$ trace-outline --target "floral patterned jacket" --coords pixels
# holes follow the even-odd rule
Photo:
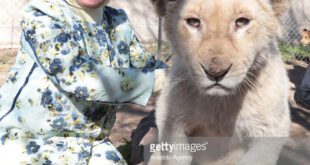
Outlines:
[[[119,103],[130,102],[145,105],[150,97],[154,82],[154,70],[162,65],[150,54],[145,52],[129,24],[126,14],[121,10],[117,10],[107,6],[104,9],[103,19],[101,23],[94,23],[77,19],[64,0],[33,0],[26,6],[21,24],[22,28],[21,47],[14,65],[10,70],[9,77],[0,90],[0,162],[8,164],[120,164],[126,164],[116,149],[109,141],[107,137],[114,123],[116,108]]]

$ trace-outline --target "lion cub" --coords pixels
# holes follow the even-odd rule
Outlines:
[[[301,41],[302,45],[306,46],[310,46],[310,30],[309,30],[306,28],[304,28],[301,33],[302,36]]]
[[[161,152],[161,156],[166,156],[159,162],[154,161],[153,157],[150,164],[215,164],[268,165],[275,164],[285,140],[289,135],[290,122],[291,124],[288,102],[289,81],[277,47],[277,37],[280,33],[278,18],[286,7],[286,0],[152,0],[157,7],[158,13],[165,18],[165,30],[168,38],[177,55],[174,58],[168,81],[163,90],[157,104],[156,115],[156,121],[159,132],[159,143],[175,144],[180,141],[186,143],[193,141],[194,137],[199,137],[201,142],[212,138],[207,148],[208,152],[194,152],[185,149]],[[184,158],[179,160],[175,156]],[[187,155],[191,159],[185,159]],[[213,154],[218,151],[217,156]]]

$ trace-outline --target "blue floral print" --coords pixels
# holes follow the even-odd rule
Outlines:
[[[49,68],[50,69],[50,73],[52,74],[56,74],[62,71],[63,69],[62,63],[60,59],[56,58],[55,58],[51,64]]]
[[[81,24],[79,23],[75,24],[73,26],[74,31],[81,32],[82,32],[83,29]]]
[[[18,74],[18,72],[16,72],[12,75],[9,75],[9,80],[13,83],[15,83],[17,80],[17,78],[16,78]]]
[[[79,118],[78,114],[76,114],[75,112],[71,114],[71,117],[73,121],[75,121]]]
[[[62,55],[66,55],[70,53],[70,49],[63,49],[61,52]]]
[[[102,46],[103,46],[106,42],[107,41],[105,36],[105,32],[101,29],[99,29],[95,36],[97,40],[97,41],[101,47]]]
[[[78,154],[78,158],[79,160],[83,159],[87,159],[89,156],[91,154],[87,151],[83,151]]]
[[[76,97],[79,98],[85,99],[89,97],[88,91],[87,87],[77,87],[75,91]]]
[[[117,47],[120,54],[125,54],[129,53],[129,48],[128,44],[123,41],[121,41],[118,45]]]
[[[65,118],[60,117],[62,118],[57,119],[52,122],[51,127],[57,130],[63,130],[67,124],[65,120],[63,119]]]
[[[45,107],[48,105],[52,104],[53,100],[52,93],[48,88],[45,92],[43,92],[41,100],[41,105],[43,105]]]
[[[67,144],[65,144],[65,143],[61,141],[62,142],[60,142],[56,144],[57,150],[61,152],[65,152],[67,149]]]
[[[53,29],[61,29],[62,28],[60,24],[57,23],[53,24],[52,30]]]
[[[80,56],[77,56],[77,57],[73,59],[73,64],[70,69],[71,72],[75,71],[76,69],[80,69],[82,65],[86,62],[86,59]]]
[[[69,39],[71,39],[71,36],[67,33],[63,32],[59,34],[55,39],[55,41],[62,43],[64,43],[68,42]]]
[[[21,121],[23,121],[21,116],[20,115],[17,119],[18,122],[21,123],[23,122]]]
[[[1,138],[1,143],[3,146],[7,137],[6,133],[5,136],[4,134]]]
[[[25,33],[25,38],[33,48],[36,48],[37,46],[37,41],[34,37],[33,39],[33,35],[37,32],[33,29],[29,30],[28,29]]]
[[[114,160],[112,161],[116,162],[120,161],[120,159],[116,152],[112,151],[107,151],[106,154],[106,158],[109,160]]]
[[[62,112],[63,111],[63,107],[62,104],[58,103],[54,103],[55,110],[59,112]]]
[[[45,14],[44,13],[39,11],[35,11],[34,14],[35,17],[44,16]]]
[[[52,162],[51,161],[47,159],[43,164],[44,165],[52,165]]]
[[[34,154],[38,152],[40,148],[40,146],[35,143],[37,142],[30,141],[28,145],[26,146],[27,154]]]
[[[110,56],[110,58],[109,56],[110,61],[114,61],[115,59],[115,54],[116,56],[115,49],[114,48],[110,48],[109,52]]]

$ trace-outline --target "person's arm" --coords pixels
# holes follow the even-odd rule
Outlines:
[[[27,13],[22,22],[23,36],[26,42],[23,46],[27,50],[25,51],[32,53],[40,67],[48,74],[63,91],[74,95],[80,99],[84,99],[88,101],[116,103],[131,102],[143,105],[146,105],[147,101],[151,95],[154,82],[154,72],[142,72],[141,69],[125,68],[127,69],[114,68],[107,66],[101,61],[97,61],[86,53],[84,49],[82,35],[79,31],[72,30],[69,25],[65,22],[49,16],[39,11],[35,11],[34,13]]]

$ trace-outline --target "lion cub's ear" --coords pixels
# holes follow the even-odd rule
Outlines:
[[[302,36],[300,41],[304,46],[309,45],[310,45],[310,30],[306,28],[303,28],[301,32],[301,36]]]
[[[270,0],[273,7],[273,9],[275,13],[276,16],[279,17],[286,12],[289,7],[289,0]]]
[[[301,32],[301,33],[303,36],[307,34],[308,34],[309,30],[307,28],[303,28]]]
[[[305,38],[303,37],[308,36],[309,32],[310,32],[307,28],[303,28],[301,32],[302,38]]]
[[[166,5],[167,3],[177,1],[175,0],[151,0],[152,4],[155,6],[156,10],[157,13],[160,17],[165,16],[166,10]]]

